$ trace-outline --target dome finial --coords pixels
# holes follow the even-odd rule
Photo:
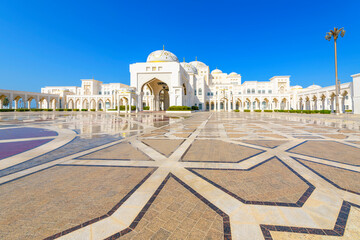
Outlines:
[[[184,56],[183,61],[185,64],[185,58]]]
[[[165,49],[164,44],[163,46],[163,52]]]
[[[197,61],[197,57],[196,55],[196,60],[194,61]]]

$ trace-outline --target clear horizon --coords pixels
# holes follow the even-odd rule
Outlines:
[[[161,49],[164,44],[165,49],[175,54],[182,63],[184,56],[187,63],[196,58],[209,66],[211,70],[218,68],[227,73],[236,72],[242,75],[242,81],[266,81],[276,75],[290,75],[291,85],[300,85],[304,87],[314,84],[325,86],[334,85],[334,44],[325,40],[325,33],[336,27],[344,27],[346,31],[345,37],[338,40],[338,56],[339,78],[343,83],[351,81],[350,75],[360,73],[360,21],[357,16],[357,12],[360,7],[360,1],[344,1],[339,4],[334,1],[303,1],[299,2],[277,1],[259,1],[255,2],[245,1],[184,1],[176,4],[166,1],[151,2],[143,1],[120,2],[116,1],[97,2],[93,1],[78,1],[74,2],[66,1],[1,1],[0,6],[0,88],[7,89],[39,92],[41,87],[50,86],[80,86],[80,79],[94,78],[105,83],[120,82],[128,85],[130,80],[129,64],[137,62],[145,62],[148,55],[153,51]]]

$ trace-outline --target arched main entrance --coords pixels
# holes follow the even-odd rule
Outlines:
[[[151,95],[147,98],[146,104],[150,104],[149,105],[150,110],[155,111],[166,111],[169,106],[169,89],[168,85],[164,82],[156,78],[154,78],[143,85],[141,89],[141,95],[144,99],[144,88],[148,89],[150,91],[146,91]]]

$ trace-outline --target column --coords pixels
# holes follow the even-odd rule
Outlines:
[[[130,95],[128,103],[129,104],[128,107],[129,113],[131,113],[131,107],[132,103],[131,105],[132,98],[131,100],[131,95]]]
[[[143,111],[143,97],[144,93],[142,91],[139,95],[138,100],[138,104],[140,112],[141,111]]]
[[[232,101],[228,100],[228,112],[232,111],[231,110],[231,102]]]
[[[353,90],[352,101],[353,113],[356,114],[360,114],[360,74],[355,74],[350,76],[353,78]]]
[[[117,108],[117,113],[120,114],[120,99],[118,96],[116,100]],[[125,105],[125,107],[126,107],[126,106]]]
[[[30,109],[30,101],[27,100],[29,100],[27,96],[27,94],[25,94],[24,97],[23,101],[24,103],[24,108],[27,109],[25,108]]]
[[[339,95],[339,112],[341,113],[345,113],[345,106],[343,105],[345,105],[343,101],[343,98],[345,98],[341,95]]]
[[[9,109],[12,109],[13,105],[12,107],[13,103],[13,95],[11,92],[10,95],[8,99],[9,101]]]
[[[19,102],[18,98],[16,101],[15,99],[15,109],[19,108],[18,107],[18,100]]]

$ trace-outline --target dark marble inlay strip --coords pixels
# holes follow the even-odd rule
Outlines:
[[[300,175],[294,170],[280,159],[278,157],[274,156],[248,169],[228,169],[206,168],[185,168],[206,181],[230,195],[245,204],[258,205],[280,206],[295,207],[302,207],[307,200],[315,189],[315,186],[314,186],[308,181]],[[239,171],[250,171],[255,168],[273,159],[277,159],[293,173],[303,181],[309,186],[307,190],[305,192],[299,199],[296,203],[277,202],[261,201],[249,201],[244,199],[232,192],[223,187],[207,178],[200,174],[195,171],[198,170],[217,170],[222,171],[226,170]]]
[[[264,236],[265,240],[273,240],[273,239],[270,232],[273,231],[284,232],[288,232],[308,234],[318,235],[337,236],[343,236],[345,231],[346,226],[351,206],[359,208],[360,206],[346,201],[343,201],[343,203],[336,221],[335,225],[333,229],[325,229],[311,228],[295,227],[291,226],[271,225],[267,225],[261,224],[260,227]]]
[[[45,240],[50,240],[55,239],[61,236],[63,236],[69,233],[84,227],[93,223],[97,222],[110,216],[131,196],[153,173],[157,170],[157,168],[153,168],[151,172],[146,175],[134,188],[129,192],[109,211],[105,214],[99,217],[90,220],[78,225],[71,228],[55,234],[44,239]],[[151,168],[153,167],[147,167],[127,166],[106,166],[100,165],[98,166],[105,167],[115,167],[144,168]],[[69,164],[67,165],[63,164],[65,165],[55,165],[58,166],[80,166],[78,165],[73,165]],[[86,166],[93,167],[98,165],[80,165],[82,166]]]
[[[226,240],[231,240],[232,238],[231,236],[230,219],[228,215],[211,203],[201,195],[194,190],[188,185],[171,173],[169,173],[162,183],[160,185],[148,202],[130,225],[129,227],[123,230],[122,231],[110,236],[104,240],[112,240],[117,239],[121,237],[135,229],[138,224],[156,198],[167,182],[170,178],[171,177],[173,178],[179,183],[193,194],[199,199],[207,205],[218,214],[223,218],[224,238]]]

